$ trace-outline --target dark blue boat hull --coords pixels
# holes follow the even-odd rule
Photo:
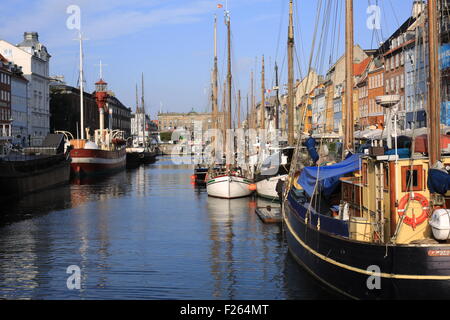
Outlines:
[[[449,245],[385,245],[366,243],[354,241],[337,234],[342,231],[342,226],[338,224],[336,228],[330,228],[331,222],[325,229],[321,222],[319,231],[317,224],[305,223],[306,205],[297,203],[291,193],[283,206],[284,215],[283,217],[289,249],[295,260],[319,280],[342,294],[355,299],[450,299],[450,256],[432,256],[429,252],[448,252]],[[381,273],[378,289],[372,287],[377,284],[373,266],[378,266]]]

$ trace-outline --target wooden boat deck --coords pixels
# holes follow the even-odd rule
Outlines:
[[[281,211],[280,207],[260,207],[255,210],[256,213],[263,222],[269,224],[280,223],[282,222],[282,218]]]

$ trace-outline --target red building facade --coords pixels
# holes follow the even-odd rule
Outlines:
[[[7,59],[0,55],[0,139],[4,140],[11,137],[11,80],[11,65]]]

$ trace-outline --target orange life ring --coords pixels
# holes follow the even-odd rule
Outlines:
[[[406,207],[409,201],[417,201],[421,203],[422,207],[422,213],[417,219],[414,214],[410,217],[405,216],[403,220],[405,224],[410,225],[414,229],[428,219],[430,214],[430,208],[428,200],[422,194],[416,193],[407,193],[401,200],[399,204],[398,210],[398,214],[401,219],[405,215]]]

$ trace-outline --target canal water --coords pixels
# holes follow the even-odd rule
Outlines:
[[[84,181],[27,196],[19,201],[2,203],[0,218],[0,299],[97,299],[238,300],[332,299],[337,298],[297,265],[288,252],[280,225],[264,225],[254,212],[256,207],[271,204],[262,200],[250,198],[229,201],[207,197],[206,189],[193,186],[190,182],[193,167],[185,165],[174,165],[170,158],[162,157],[155,164],[123,172],[99,181]],[[66,272],[71,265],[80,271],[80,289],[69,289],[68,278],[75,274]]]

